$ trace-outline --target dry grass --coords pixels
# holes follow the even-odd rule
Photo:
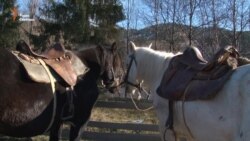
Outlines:
[[[117,123],[134,123],[138,122],[148,124],[157,124],[158,122],[156,119],[155,111],[151,110],[144,112],[136,110],[130,109],[121,109],[115,108],[111,109],[105,108],[99,108],[99,107],[93,109],[91,117],[91,120],[97,121],[101,121]]]

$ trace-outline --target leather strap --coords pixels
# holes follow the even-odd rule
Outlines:
[[[55,94],[55,80],[46,64],[45,63],[42,59],[38,59],[38,60],[44,68],[46,71],[50,79],[52,91],[53,94]],[[56,95],[52,98],[54,98],[53,109],[52,117],[50,122],[44,133],[46,133],[51,127],[54,121],[56,112],[56,101],[57,103]]]

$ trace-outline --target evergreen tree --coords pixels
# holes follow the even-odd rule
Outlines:
[[[19,27],[18,16],[16,19],[17,14],[16,7],[14,7],[16,0],[0,0],[0,47],[3,48],[14,48],[19,38],[19,34],[18,25]]]
[[[62,35],[65,40],[71,42],[75,43],[96,42],[106,42],[108,39],[117,37],[118,31],[115,27],[116,23],[124,19],[125,17],[122,10],[122,6],[120,2],[116,0],[65,0],[60,3],[52,1],[53,2],[48,3],[41,9],[41,13],[47,18],[43,19],[39,19],[44,27],[43,34],[41,35],[48,37],[52,35],[57,36]]]
[[[101,40],[107,41],[111,39],[116,39],[117,36],[118,38],[119,33],[119,29],[117,29],[115,25],[116,25],[117,22],[124,20],[125,17],[123,12],[122,10],[122,6],[120,2],[116,0],[93,0],[92,2],[91,15],[91,19],[93,19],[98,26],[97,26],[96,30],[96,34],[103,38]]]

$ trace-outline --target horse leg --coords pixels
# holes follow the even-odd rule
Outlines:
[[[81,140],[81,136],[84,128],[84,126],[80,126],[76,125],[77,126],[72,125],[70,131],[70,141],[80,141]]]
[[[88,121],[90,117],[91,112],[87,112],[89,113],[86,113],[86,115],[81,115],[75,119],[79,119],[71,122],[74,124],[71,125],[70,132],[70,141],[79,141],[81,140],[81,136],[83,131],[87,125]]]
[[[59,122],[55,124],[54,125],[51,129],[50,132],[50,137],[49,141],[59,141],[59,137],[61,137],[61,130],[60,129],[62,124],[63,123]]]

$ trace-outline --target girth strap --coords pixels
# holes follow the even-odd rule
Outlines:
[[[54,78],[51,73],[49,69],[45,63],[42,59],[38,59],[38,60],[42,65],[46,71],[50,79],[53,96],[55,94],[55,82]],[[52,117],[49,124],[44,133],[46,133],[51,127],[54,121],[56,112],[56,101],[57,103],[56,95],[54,96],[53,97],[54,101],[53,102],[53,106]]]

